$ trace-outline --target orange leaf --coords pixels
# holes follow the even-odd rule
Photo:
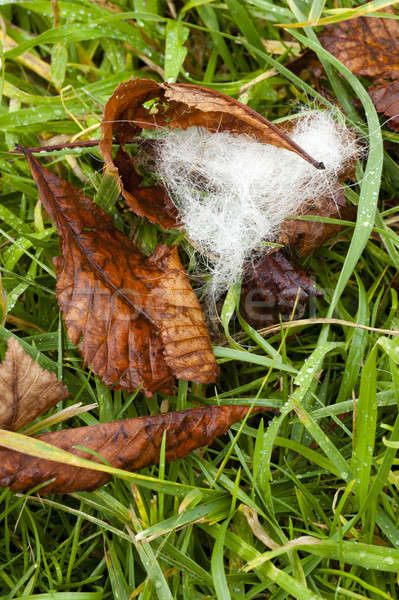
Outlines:
[[[201,383],[215,382],[218,371],[201,308],[181,265],[176,247],[159,246],[148,260],[134,247],[129,239],[115,228],[110,218],[79,189],[58,177],[39,163],[28,150],[24,150],[44,206],[53,220],[59,232],[62,256],[55,258],[57,274],[57,295],[71,342],[78,344],[85,361],[107,384],[131,391],[142,385],[147,395],[158,389],[168,391],[172,386],[173,376]]]
[[[361,17],[335,25],[328,26],[320,36],[320,40],[324,47],[342,62],[356,75],[368,76],[373,79],[373,86],[368,89],[371,98],[377,111],[388,117],[387,125],[394,130],[399,130],[398,108],[399,104],[399,23],[396,19],[373,17]],[[392,7],[383,9],[386,13],[396,14]]]
[[[163,435],[166,431],[166,461],[172,461],[183,457],[196,448],[211,444],[216,437],[225,433],[232,424],[245,416],[249,408],[240,406],[219,406],[198,408],[95,425],[66,430],[62,430],[38,436],[39,440],[46,442],[83,458],[97,462],[102,462],[91,453],[75,448],[80,445],[98,454],[109,464],[114,467],[131,471],[141,469],[147,466],[158,463]],[[85,490],[93,490],[110,480],[110,475],[103,472],[59,463],[51,460],[43,459],[0,447],[0,485],[9,487],[14,491],[28,490],[47,481],[52,480],[48,485],[41,489],[39,493],[67,493]]]

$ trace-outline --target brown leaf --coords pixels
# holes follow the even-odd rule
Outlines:
[[[368,76],[374,80],[373,85],[368,91],[377,111],[389,118],[387,125],[398,132],[399,128],[398,108],[399,104],[399,22],[394,19],[374,17],[361,17],[335,25],[328,26],[320,36],[320,40],[324,47],[342,62],[356,75]],[[382,9],[386,12],[396,14],[392,7]]]
[[[342,227],[338,225],[320,222],[307,221],[296,219],[288,219],[283,222],[279,238],[279,242],[292,248],[295,248],[301,256],[307,256],[311,254],[331,238],[335,236],[341,231]],[[356,208],[352,206],[347,206],[347,202],[342,187],[333,198],[321,198],[305,211],[301,214],[308,216],[318,216],[339,219],[346,219],[350,220],[356,216]]]
[[[379,80],[377,85],[368,89],[368,91],[377,111],[389,119],[387,123],[390,128],[396,131],[399,131],[399,80],[392,82],[383,80]]]
[[[170,390],[174,375],[179,378],[205,383],[216,381],[218,371],[200,305],[181,266],[176,247],[159,246],[148,260],[134,247],[129,239],[115,228],[110,218],[79,189],[58,177],[40,164],[29,151],[24,150],[39,191],[42,202],[59,231],[62,256],[55,259],[57,274],[57,295],[71,342],[78,344],[85,361],[108,384],[131,391],[141,384],[148,396],[156,389]]]
[[[278,322],[281,314],[285,320],[290,317],[297,298],[298,288],[301,288],[294,318],[302,318],[308,301],[317,294],[313,282],[302,268],[293,259],[289,260],[282,251],[275,251],[264,256],[248,273],[242,287],[241,300],[241,314],[249,324],[258,329]],[[314,221],[304,221],[297,219],[288,219],[283,222],[278,241],[285,246],[294,249],[302,256],[309,256],[329,240],[338,234],[343,228],[339,225]],[[323,198],[319,200],[302,214],[312,216],[321,216],[339,219],[353,219],[356,215],[356,208],[348,205],[342,187],[333,198]]]
[[[362,75],[370,77],[379,76],[383,74],[387,77],[397,78],[399,74],[399,23],[396,19],[372,17],[360,17],[333,25],[329,25],[320,36],[320,40],[324,47],[343,63],[356,75]],[[392,7],[383,8],[383,12],[396,14]]]
[[[122,192],[130,208],[138,215],[147,217],[151,221],[168,228],[176,226],[176,211],[171,212],[170,200],[161,188],[153,195],[154,187],[148,194],[139,187],[140,179],[131,173],[135,168],[134,159],[130,158],[125,149],[126,143],[134,141],[143,129],[176,128],[187,128],[193,126],[201,126],[213,132],[223,131],[254,136],[258,141],[272,144],[295,152],[319,168],[323,168],[290,139],[288,135],[253,110],[230,97],[198,85],[160,83],[147,79],[132,79],[119,85],[107,103],[101,127],[103,136],[100,147],[107,168],[115,171],[115,164],[120,170]],[[119,153],[115,162],[112,156],[112,143],[115,136],[124,154]]]
[[[240,311],[245,320],[256,329],[278,322],[280,315],[286,320],[290,317],[300,288],[295,316],[299,318],[303,315],[308,299],[317,295],[313,281],[309,277],[295,262],[289,261],[282,251],[278,250],[263,256],[256,265],[243,283],[241,295]]]
[[[57,380],[56,375],[44,369],[27,354],[15,338],[10,336],[4,361],[0,365],[0,427],[4,429],[17,430],[23,427],[28,423],[68,396],[68,390],[62,383]]]
[[[287,66],[288,69],[302,79],[307,79],[309,74],[313,75],[314,79],[313,83],[317,88],[319,85],[319,81],[325,74],[322,65],[315,52],[306,47],[303,53],[291,61]]]
[[[249,408],[240,406],[214,406],[167,413],[66,430],[62,430],[38,436],[39,439],[83,458],[97,462],[102,462],[88,452],[76,449],[76,446],[82,446],[98,454],[113,467],[130,471],[141,469],[147,466],[158,463],[163,434],[166,430],[166,460],[172,461],[183,457],[196,448],[211,444],[216,437],[225,433],[232,424],[242,418]],[[9,487],[14,491],[28,490],[51,479],[50,483],[39,491],[42,493],[67,493],[85,490],[93,490],[110,480],[109,474],[79,467],[75,467],[45,459],[40,459],[18,452],[0,447],[0,485]]]

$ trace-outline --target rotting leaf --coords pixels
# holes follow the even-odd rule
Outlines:
[[[208,383],[216,380],[218,371],[201,308],[181,265],[176,247],[158,246],[150,259],[143,256],[133,245],[128,238],[114,227],[112,220],[79,189],[58,177],[39,163],[28,150],[22,149],[26,155],[43,204],[58,229],[62,255],[54,260],[57,272],[57,295],[71,342],[78,344],[85,360],[106,384],[132,391],[140,385],[149,396],[155,390],[170,391],[174,376],[200,383]]]
[[[166,193],[160,185],[158,189],[152,187],[148,189],[140,187],[141,178],[135,171],[135,160],[127,153],[126,144],[136,141],[142,130],[173,128],[203,127],[212,132],[227,131],[233,134],[246,134],[254,137],[260,142],[269,143],[295,152],[319,169],[323,167],[290,139],[288,135],[247,106],[228,96],[201,86],[188,84],[160,83],[147,79],[132,79],[118,86],[106,105],[101,126],[103,136],[100,145],[100,150],[104,158],[106,167],[120,177],[122,186],[122,193],[128,205],[137,215],[146,217],[151,221],[159,224],[166,228],[177,227],[177,216]],[[114,161],[112,155],[112,144],[115,137],[121,148]]]
[[[101,462],[93,453],[100,455],[105,463],[117,468],[133,471],[158,463],[163,435],[166,431],[166,460],[171,461],[184,457],[193,450],[199,447],[211,444],[216,437],[225,433],[232,424],[245,416],[249,407],[237,406],[210,406],[130,419],[59,431],[40,435],[37,439],[92,461]],[[110,475],[104,472],[73,466],[35,457],[0,446],[0,485],[9,487],[14,491],[22,491],[30,489],[51,480],[48,485],[41,488],[40,493],[67,493],[85,490],[93,490],[110,480]],[[257,407],[254,412],[266,409]],[[92,452],[76,448],[80,446]]]
[[[284,252],[280,250],[271,252],[263,257],[253,266],[248,265],[247,274],[242,287],[240,305],[241,314],[249,324],[258,329],[276,323],[281,315],[288,320],[297,300],[295,318],[301,318],[310,299],[318,295],[312,280],[306,273],[292,258],[288,259]],[[340,225],[317,221],[310,221],[295,219],[288,219],[283,222],[279,235],[278,241],[289,249],[294,250],[302,257],[309,256],[330,239],[336,236],[343,229]],[[356,214],[356,207],[347,205],[343,188],[340,188],[333,197],[320,199],[311,206],[307,208],[303,215],[310,216],[352,220]]]
[[[356,75],[367,76],[373,80],[373,84],[368,91],[377,111],[388,118],[387,125],[395,130],[399,130],[398,108],[399,104],[399,23],[396,19],[377,17],[360,17],[351,20],[327,27],[320,36],[320,40],[324,47],[343,63]],[[396,15],[392,7],[384,8],[384,12]]]
[[[396,80],[399,74],[399,23],[396,19],[375,17],[360,17],[326,27],[319,38],[324,47],[344,64],[356,75],[372,77],[385,75]],[[383,9],[385,13],[396,14],[392,7],[388,7]]]
[[[399,132],[399,80],[392,82],[381,79],[376,81],[376,85],[368,89],[369,94],[375,106],[377,111],[387,117],[387,125],[392,129]]]
[[[332,237],[336,236],[343,227],[339,225],[318,221],[308,221],[296,219],[288,219],[283,222],[279,236],[279,242],[297,251],[302,256],[306,256],[310,255]],[[343,188],[340,188],[333,197],[320,199],[311,206],[310,205],[302,215],[305,216],[325,217],[339,219],[353,219],[356,214],[356,208],[348,205],[345,197]]]
[[[297,300],[295,317],[300,318],[304,313],[305,308],[309,299],[317,295],[314,283],[306,273],[294,262],[289,260],[280,249],[261,257],[243,283],[240,304],[240,310],[242,315],[248,323],[257,329],[278,322],[280,315],[285,319],[289,318]]]
[[[68,390],[62,383],[58,381],[56,375],[44,369],[27,354],[15,338],[10,336],[4,361],[0,365],[0,427],[4,429],[18,430],[68,396]]]

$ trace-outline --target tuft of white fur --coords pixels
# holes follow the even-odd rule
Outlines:
[[[327,194],[334,195],[337,189],[339,175],[358,154],[358,146],[352,133],[336,122],[331,113],[314,111],[298,118],[290,135],[295,142],[316,160],[324,162],[325,170],[318,170],[294,152],[259,142],[247,135],[236,135],[224,132],[212,133],[202,128],[176,129],[168,131],[158,144],[155,162],[155,172],[163,183],[179,211],[184,228],[198,251],[210,260],[212,274],[210,293],[216,298],[241,276],[244,263],[264,242],[275,240],[282,222],[289,216],[297,214],[313,201]]]

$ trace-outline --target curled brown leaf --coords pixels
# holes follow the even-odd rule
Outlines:
[[[93,453],[97,454],[108,464],[114,467],[131,471],[140,469],[159,462],[160,450],[164,432],[166,432],[166,461],[172,461],[185,456],[194,449],[212,443],[217,436],[224,434],[231,425],[245,416],[249,408],[241,406],[214,406],[167,413],[66,430],[62,430],[38,436],[38,439],[91,461],[102,462]],[[49,481],[47,485],[40,489],[40,493],[65,493],[95,489],[109,480],[111,475],[100,471],[77,467],[45,459],[41,459],[5,448],[0,448],[0,485],[9,487],[14,491],[24,491]]]
[[[143,129],[203,127],[213,132],[226,131],[235,134],[244,134],[254,136],[258,141],[275,145],[295,152],[318,168],[323,167],[290,139],[288,135],[247,106],[228,96],[198,85],[161,83],[146,79],[132,79],[119,85],[106,104],[102,126],[102,138],[100,150],[104,158],[106,167],[120,177],[122,192],[129,207],[138,215],[147,217],[150,221],[161,224],[165,228],[175,227],[177,223],[177,216],[164,190],[160,187],[140,188],[140,178],[138,174],[133,174],[135,167],[134,159],[130,157],[125,148],[126,144],[135,140]],[[114,137],[120,145],[121,149],[114,160],[112,154],[112,144]]]
[[[131,391],[142,385],[148,396],[156,389],[170,391],[174,376],[198,382],[207,383],[215,381],[218,371],[201,308],[181,265],[176,247],[158,246],[151,258],[146,258],[136,249],[128,238],[114,227],[112,220],[79,189],[63,180],[41,165],[28,150],[24,150],[40,194],[41,201],[56,225],[60,236],[61,254],[55,261],[57,273],[57,295],[71,342],[79,345],[85,361],[107,384]]]
[[[62,383],[58,381],[56,375],[45,370],[26,353],[19,342],[11,336],[8,341],[7,351],[4,360],[0,365],[0,428],[17,431],[68,396],[68,390]]]
[[[309,299],[317,295],[314,283],[302,268],[292,260],[288,259],[282,251],[278,250],[261,257],[244,281],[242,287],[240,305],[240,311],[245,320],[256,329],[278,322],[281,315],[285,321],[290,318],[294,306],[296,306],[295,318],[299,318],[303,315]]]

